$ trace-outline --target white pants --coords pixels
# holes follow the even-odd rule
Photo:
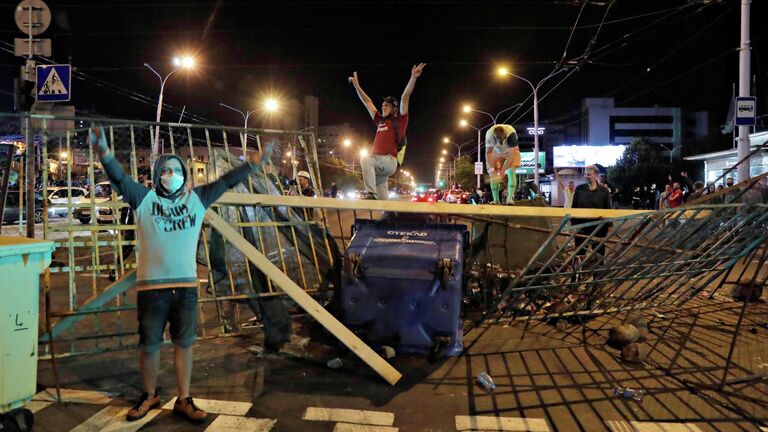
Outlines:
[[[361,158],[360,163],[364,182],[367,192],[375,194],[378,200],[388,200],[388,178],[396,172],[397,166],[397,162],[396,158],[390,155],[370,155],[365,157]]]

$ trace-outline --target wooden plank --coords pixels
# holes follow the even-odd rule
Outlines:
[[[114,282],[109,286],[98,296],[81,307],[78,311],[83,312],[92,310],[95,312],[102,308],[104,305],[129,289],[135,286],[136,282],[136,271],[132,270],[125,273],[123,277]],[[86,318],[86,313],[76,315],[68,316],[59,320],[53,324],[51,330],[54,340],[65,331],[71,328],[77,323]],[[39,343],[47,343],[49,339],[49,333],[46,331],[39,336]]]
[[[334,317],[273,264],[260,252],[244,238],[220,216],[209,209],[206,213],[207,219],[213,228],[217,229],[227,241],[237,248],[260,270],[299,305],[389,383],[393,386],[400,379],[402,375]]]
[[[359,200],[345,200],[321,197],[313,198],[304,197],[237,193],[227,192],[217,202],[218,204],[231,205],[306,207],[325,209],[362,210],[436,214],[502,216],[561,217],[568,215],[574,218],[613,218],[629,216],[651,212],[648,210],[625,210],[585,209],[550,207],[505,206],[495,205],[477,205],[434,203],[419,203],[407,201]]]

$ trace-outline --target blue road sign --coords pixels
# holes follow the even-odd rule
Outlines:
[[[36,69],[37,101],[42,102],[63,102],[71,100],[71,65],[38,65]]]
[[[735,124],[738,126],[756,126],[756,97],[736,97],[736,109]]]

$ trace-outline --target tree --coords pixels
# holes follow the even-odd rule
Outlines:
[[[319,159],[320,169],[320,174],[323,180],[323,184],[326,188],[330,188],[331,182],[336,182],[340,194],[361,189],[362,183],[359,174],[355,174],[348,171],[344,161],[335,157],[326,157]]]
[[[471,157],[467,156],[464,156],[456,161],[456,181],[466,190],[474,190],[474,186],[476,185],[476,176],[474,173],[474,163]]]
[[[630,197],[634,187],[650,186],[655,183],[659,189],[663,189],[663,185],[667,182],[667,177],[670,173],[670,165],[659,158],[657,147],[642,140],[636,140],[626,147],[622,156],[615,165],[608,170],[608,179],[610,183],[621,191],[621,196]]]

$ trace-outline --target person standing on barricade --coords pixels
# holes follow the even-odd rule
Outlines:
[[[413,67],[410,79],[402,95],[399,104],[396,98],[390,96],[385,98],[382,104],[382,110],[380,114],[373,102],[363,90],[360,85],[356,71],[348,80],[354,87],[358,95],[377,127],[372,150],[370,155],[361,157],[360,164],[366,191],[365,199],[371,199],[388,200],[388,178],[396,172],[398,164],[402,164],[405,148],[405,142],[406,130],[409,123],[409,101],[417,80],[426,65],[422,63]]]
[[[172,413],[198,425],[205,422],[207,413],[197,407],[189,393],[193,361],[192,347],[196,338],[197,302],[197,273],[196,252],[205,212],[224,192],[247,179],[261,159],[255,152],[251,160],[225,174],[218,180],[208,184],[192,188],[187,185],[189,173],[182,159],[172,154],[159,155],[154,165],[153,189],[140,184],[126,174],[110,150],[103,129],[93,128],[88,140],[98,153],[106,174],[135,214],[137,237],[137,310],[140,353],[139,362],[144,388],[144,392],[133,408],[128,411],[125,420],[134,421],[144,418],[150,410],[160,407],[157,385],[160,363],[160,349],[166,324],[170,323],[170,333],[174,348],[174,363],[176,371],[178,394]]]
[[[518,137],[516,131],[512,126],[504,124],[500,124],[492,127],[486,132],[485,143],[487,171],[490,177],[490,182],[493,200],[493,204],[500,204],[500,184],[504,176],[507,175],[507,189],[506,204],[514,204],[514,197],[517,183],[516,168],[520,166],[521,161],[521,157],[518,145]]]

